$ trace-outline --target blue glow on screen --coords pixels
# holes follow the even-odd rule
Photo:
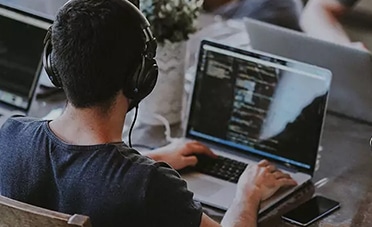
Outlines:
[[[293,165],[304,168],[308,169],[312,168],[309,165],[285,158],[262,151],[256,149],[248,146],[239,144],[226,140],[215,137],[202,133],[198,132],[194,130],[190,130],[189,133],[190,135],[201,138],[220,144],[226,145],[230,147],[236,148],[253,153],[269,158],[276,160]]]

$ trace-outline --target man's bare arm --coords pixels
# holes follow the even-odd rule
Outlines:
[[[213,220],[205,214],[203,214],[201,223],[199,227],[257,227],[257,214],[259,206],[259,200],[258,203],[254,202],[249,202],[245,201],[245,203],[241,201],[237,201],[233,203],[233,204],[226,213],[223,219],[221,224],[220,224]]]
[[[289,175],[282,172],[265,160],[256,165],[248,166],[241,176],[238,183],[234,201],[226,213],[220,225],[205,215],[204,213],[200,227],[216,227],[220,226],[227,227],[257,227],[257,218],[260,202],[266,200],[276,192],[280,188],[284,186],[293,186],[297,184]]]
[[[259,195],[252,194],[250,199],[243,201],[237,201],[239,200],[234,201],[231,207],[229,208],[220,224],[211,219],[207,215],[203,214],[201,223],[200,227],[257,227],[257,215],[260,203],[260,199]]]

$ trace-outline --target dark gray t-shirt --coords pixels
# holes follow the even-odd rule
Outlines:
[[[70,214],[82,214],[90,216],[93,226],[135,226],[188,227],[200,225],[202,210],[200,204],[193,201],[193,194],[187,190],[186,184],[173,169],[163,163],[157,163],[150,159],[143,156],[121,143],[90,146],[82,146],[68,145],[57,138],[50,129],[47,121],[40,121],[28,118],[11,118],[4,124],[0,131],[0,194],[24,202],[46,208]]]
[[[359,0],[337,0],[340,2],[344,5],[350,7],[351,7],[356,4]]]

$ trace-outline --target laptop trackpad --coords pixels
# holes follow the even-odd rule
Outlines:
[[[200,178],[196,178],[191,180],[187,179],[189,190],[198,194],[204,197],[207,197],[212,196],[218,192],[219,191],[223,189],[224,185],[211,180]]]
[[[234,197],[236,189],[236,184],[235,184],[202,174],[198,173],[193,173],[187,174],[181,176],[187,181],[188,189],[194,193],[194,199],[199,201],[205,204],[226,210],[230,205]]]

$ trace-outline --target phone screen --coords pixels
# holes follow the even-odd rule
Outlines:
[[[335,210],[339,208],[340,206],[339,202],[326,198],[322,196],[316,196],[311,199],[285,214],[281,217],[285,220],[302,226],[306,226],[323,217]]]

